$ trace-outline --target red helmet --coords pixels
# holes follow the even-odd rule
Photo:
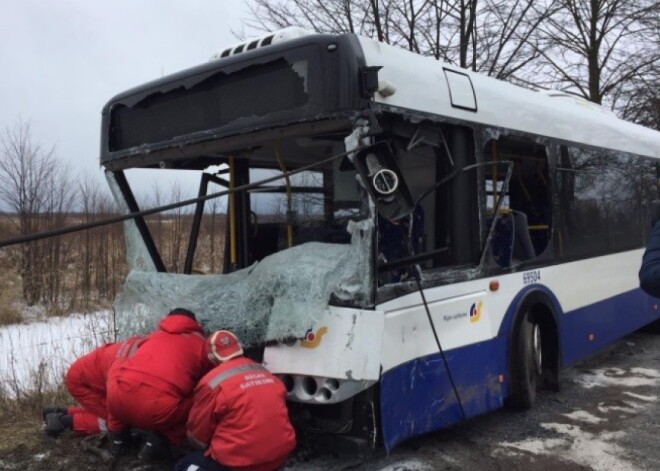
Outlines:
[[[221,330],[213,333],[209,336],[207,341],[208,355],[211,360],[217,362],[223,362],[241,355],[243,355],[243,350],[241,345],[236,336],[232,332],[225,330]]]

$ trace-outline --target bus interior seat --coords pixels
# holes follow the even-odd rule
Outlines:
[[[491,251],[494,261],[501,267],[506,268],[510,267],[513,255],[513,250],[515,238],[514,217],[507,212],[502,214],[497,218],[493,232],[491,242]]]
[[[516,210],[511,210],[513,218],[514,231],[513,258],[517,260],[528,260],[536,257],[536,253],[532,241],[529,230],[527,215],[523,212]]]

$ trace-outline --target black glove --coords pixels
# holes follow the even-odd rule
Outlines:
[[[42,410],[42,416],[45,423],[46,419],[46,416],[52,413],[63,415],[68,413],[68,408],[63,406],[45,406]]]

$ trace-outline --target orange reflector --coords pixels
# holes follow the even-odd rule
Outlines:
[[[504,382],[504,375],[498,375],[498,382],[501,384],[505,383]]]
[[[496,280],[494,280],[489,283],[489,289],[492,291],[497,291],[499,288],[499,282]]]
[[[595,337],[595,335],[593,334],[589,334],[588,339],[590,342],[594,341]]]

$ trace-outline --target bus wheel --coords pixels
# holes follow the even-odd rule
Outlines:
[[[531,408],[535,402],[537,389],[540,382],[543,365],[541,326],[532,320],[528,311],[522,319],[517,337],[513,342],[512,387],[510,402],[514,408],[525,410]]]

